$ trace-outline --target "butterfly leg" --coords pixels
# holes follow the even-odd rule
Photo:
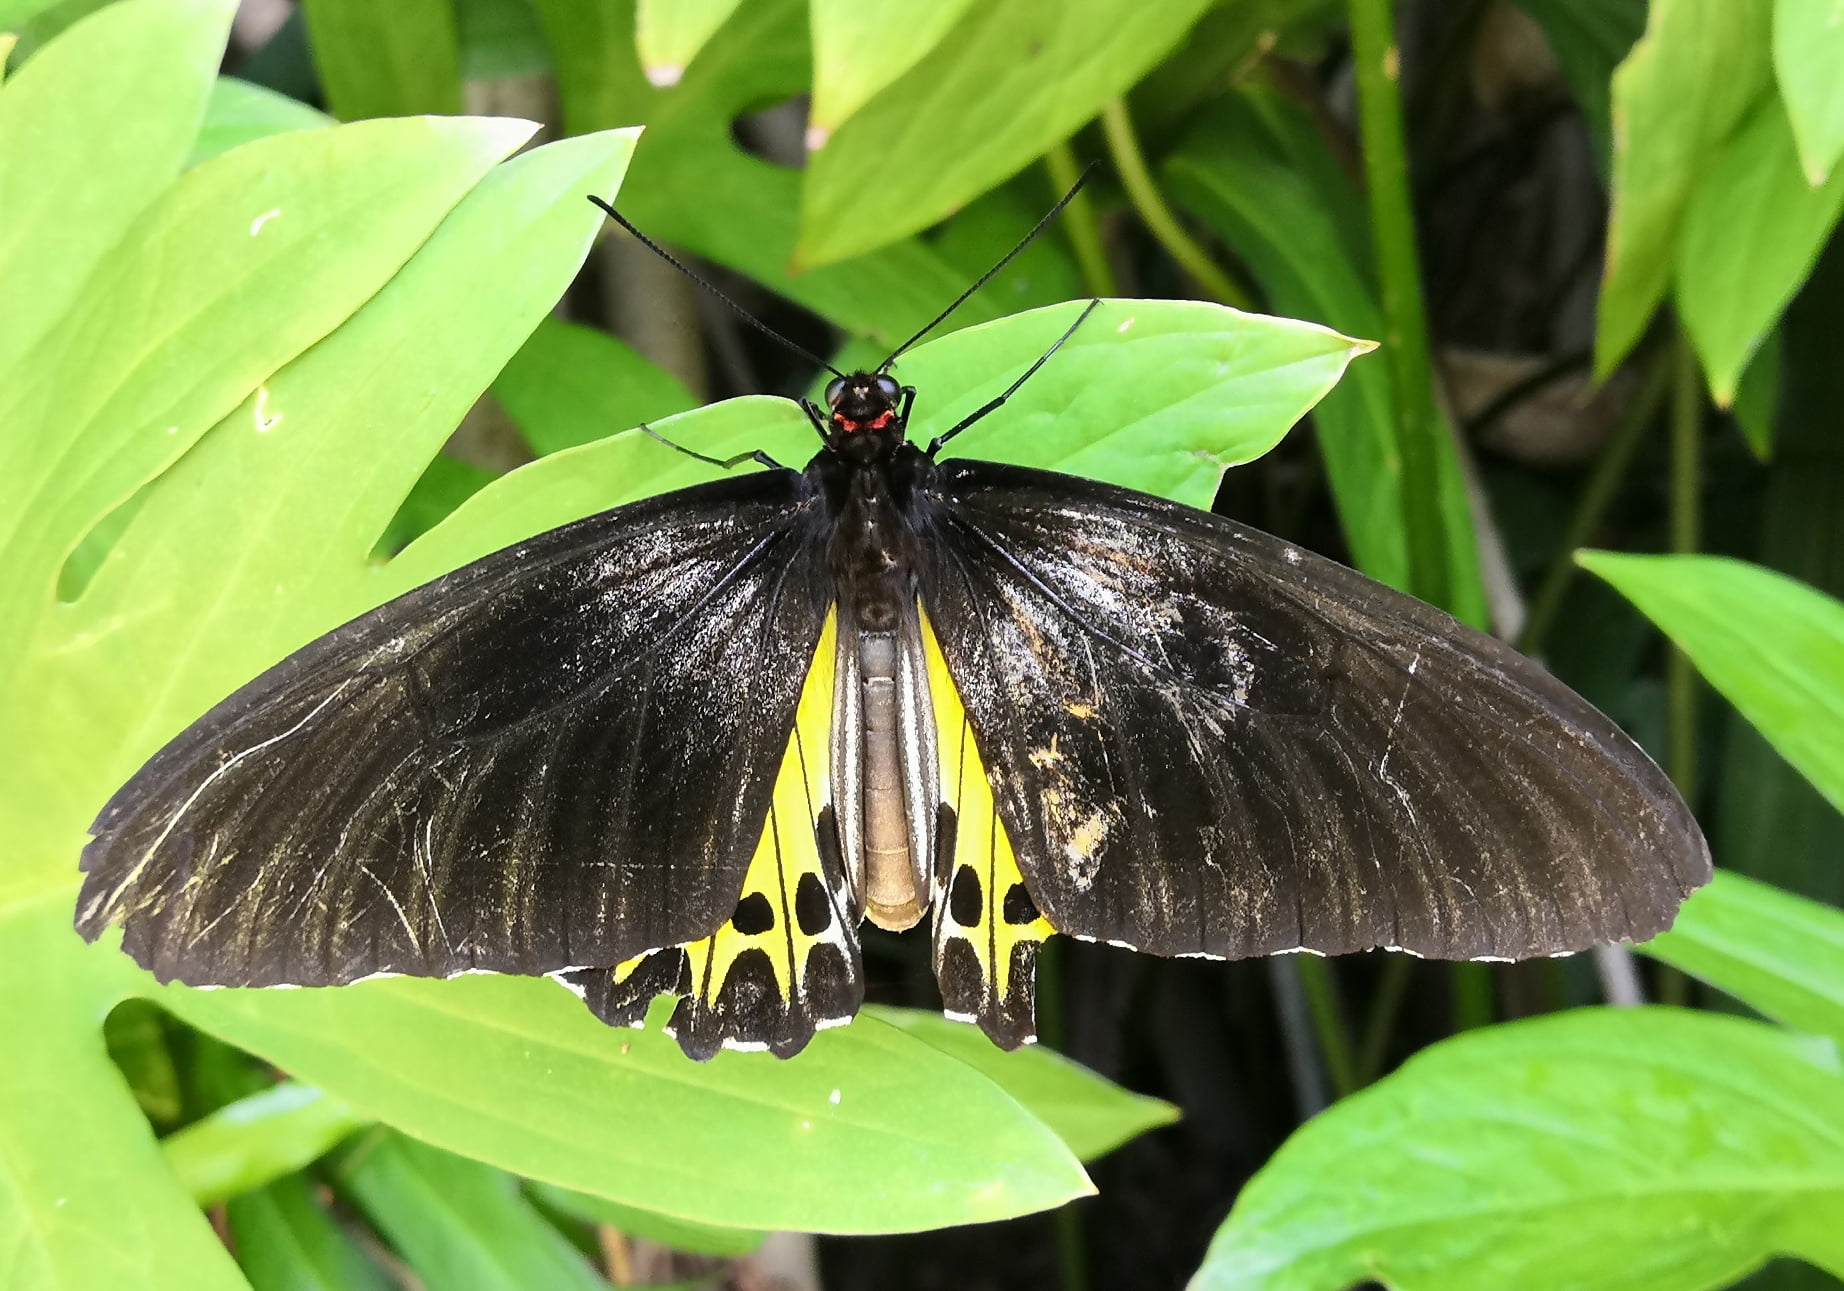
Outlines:
[[[926,451],[932,459],[940,448],[960,433],[1004,405],[1063,345],[1102,302],[1094,297],[1064,333],[1006,389],[931,442]]]
[[[760,449],[747,451],[728,458],[721,459],[694,451],[663,436],[646,423],[641,423],[638,428],[654,440],[687,456],[699,461],[728,470],[747,461],[753,461],[770,469],[785,470],[790,469]]]

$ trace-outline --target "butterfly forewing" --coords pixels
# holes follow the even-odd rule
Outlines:
[[[916,503],[928,535],[919,584],[1034,900],[1057,931],[1163,953],[1242,957],[1303,948],[1332,954],[1384,945],[1442,958],[1521,958],[1654,935],[1710,871],[1701,833],[1665,777],[1611,722],[1529,660],[1434,609],[1329,562],[1219,518],[1097,483],[980,462],[942,464]]]
[[[511,547],[399,598],[309,645],[225,700],[159,754],[103,808],[84,856],[77,926],[88,937],[121,922],[126,950],[160,977],[204,985],[335,984],[387,972],[441,977],[474,969],[531,974],[619,964],[649,950],[700,940],[730,917],[760,838],[800,692],[829,604],[823,508],[798,473],[765,472],[681,492],[590,518]]]

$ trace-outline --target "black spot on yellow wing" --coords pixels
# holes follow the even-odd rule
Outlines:
[[[561,975],[605,1022],[637,1024],[655,993],[681,995],[667,1026],[688,1056],[704,1061],[724,1047],[792,1055],[804,1047],[817,1029],[850,1020],[862,999],[859,950],[830,796],[829,734],[834,682],[835,620],[829,616],[809,667],[774,787],[772,801],[738,899],[728,920],[709,937],[639,957],[612,969],[587,969]]]
[[[942,766],[941,807],[936,835],[934,965],[947,1016],[977,1023],[994,1042],[1007,1050],[1035,1040],[1034,987],[1036,951],[1055,930],[1039,913],[1019,869],[1010,838],[996,811],[993,795],[965,713],[932,628],[924,614],[921,627]]]

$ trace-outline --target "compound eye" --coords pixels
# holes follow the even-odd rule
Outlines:
[[[844,390],[846,382],[843,378],[835,378],[826,385],[824,392],[824,399],[829,407],[836,407]]]
[[[876,379],[877,390],[886,402],[894,404],[900,395],[900,388],[898,382],[893,378],[887,375],[879,375]]]

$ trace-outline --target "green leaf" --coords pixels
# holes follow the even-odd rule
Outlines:
[[[254,1052],[385,1122],[426,1141],[517,1173],[667,1215],[726,1227],[844,1232],[901,1231],[1000,1218],[1053,1206],[1092,1189],[1061,1141],[984,1076],[871,1018],[821,1034],[797,1061],[725,1052],[708,1064],[691,1064],[656,1024],[645,1032],[607,1029],[566,992],[547,980],[480,976],[446,982],[398,979],[327,990],[194,992],[170,987],[157,998],[187,1021]]]
[[[1205,0],[1141,0],[1127,7],[1118,0],[990,0],[978,6],[915,66],[849,117],[811,158],[805,172],[801,230],[794,261],[801,267],[822,266],[870,251],[936,222],[1027,164],[1095,115],[1108,100],[1123,92],[1182,37],[1205,7]]]
[[[1319,319],[1352,336],[1382,336],[1385,324],[1369,268],[1369,247],[1362,200],[1310,119],[1273,91],[1252,89],[1207,111],[1163,169],[1172,195],[1206,222],[1249,265],[1276,309],[1291,316]],[[1393,430],[1397,413],[1390,373],[1382,364],[1361,364],[1314,409],[1314,424],[1342,527],[1356,565],[1371,577],[1407,589],[1408,558],[1403,527],[1402,471]],[[1473,525],[1457,455],[1450,450],[1440,456],[1441,503],[1457,616],[1477,626],[1487,620]]]
[[[375,1262],[366,1256],[318,1201],[312,1184],[298,1173],[279,1180],[265,1188],[230,1199],[226,1207],[226,1221],[242,1269],[253,1291],[389,1291],[395,1285]]]
[[[8,771],[0,804],[0,986],[19,1053],[0,1066],[0,1155],[17,1187],[0,1192],[0,1244],[21,1284],[185,1289],[242,1286],[220,1242],[175,1180],[96,1033],[111,1004],[145,980],[125,973],[121,955],[82,947],[69,928],[82,830],[107,788],[234,678],[275,658],[278,638],[372,587],[371,545],[436,446],[573,276],[598,220],[576,197],[587,183],[612,190],[633,138],[586,138],[538,150],[495,172],[451,215],[450,207],[519,135],[496,123],[407,121],[312,132],[245,147],[184,177],[86,285],[78,303],[35,350],[33,382],[7,382],[0,395],[20,404],[21,387],[65,374],[69,384],[0,441],[0,489],[16,488],[33,467],[32,509],[8,510],[1,569],[47,591],[9,597],[0,630],[29,657],[0,690],[0,746],[37,748],[47,765],[35,787]],[[121,497],[117,488],[70,487],[138,452],[149,429],[165,443],[126,479],[159,475],[100,575],[74,607],[49,598],[60,544],[21,543],[15,522],[79,532]],[[284,188],[293,225],[272,219],[262,232],[300,245],[240,277],[248,224]],[[253,385],[269,379],[268,431],[255,434]],[[220,406],[197,391],[228,391],[230,419],[207,434]],[[184,407],[184,435],[166,436],[164,407]],[[124,382],[134,397],[109,405]],[[272,372],[311,344],[310,356]],[[92,433],[114,422],[123,436]],[[76,70],[106,80],[109,68]]]
[[[5,219],[0,228],[0,280],[6,283],[6,307],[0,310],[0,375],[67,310],[102,254],[129,230],[141,235],[147,205],[178,175],[196,134],[223,50],[232,3],[227,0],[198,0],[194,3],[123,3],[85,20],[45,47],[0,88],[0,193],[5,193]]]
[[[1777,329],[1768,335],[1747,365],[1737,385],[1731,411],[1750,449],[1758,460],[1765,462],[1773,457],[1774,427],[1779,404],[1784,346],[1781,342],[1781,332]]]
[[[1254,315],[1199,301],[1105,301],[1011,403],[954,440],[944,455],[992,458],[1104,480],[1208,508],[1224,469],[1261,457],[1336,383],[1350,360],[1374,347],[1312,323]],[[1084,306],[1072,302],[953,333],[903,356],[895,370],[919,391],[910,437],[923,445],[1004,389],[1073,322]]]
[[[1770,87],[1769,43],[1772,0],[1654,0],[1649,10],[1647,31],[1613,77],[1614,156],[1606,267],[1599,304],[1594,366],[1601,377],[1611,372],[1639,338],[1670,283],[1675,264],[1680,223],[1693,190],[1726,140]]]
[[[244,1284],[228,1254],[166,1167],[148,1122],[99,1042],[100,1022],[120,993],[120,957],[100,957],[80,945],[69,929],[72,888],[63,885],[33,894],[0,887],[0,997],[7,1001],[7,1058],[0,1065],[0,1161],[6,1184],[0,1191],[0,1244],[9,1288],[133,1288],[137,1291],[238,1291]]]
[[[1815,188],[1824,183],[1844,152],[1844,0],[1776,0],[1773,23],[1773,60],[1776,77],[1809,183]]]
[[[1681,909],[1671,930],[1643,945],[1642,950],[1725,991],[1771,1019],[1844,1042],[1844,913],[1830,906],[1727,871],[1718,871],[1709,885],[1692,896]]]
[[[967,286],[966,273],[913,237],[856,260],[795,274],[788,271],[796,237],[800,175],[744,154],[730,135],[734,116],[808,89],[806,9],[801,0],[752,0],[709,43],[678,86],[662,93],[647,86],[634,51],[631,9],[580,0],[536,0],[556,64],[566,124],[572,132],[645,122],[648,141],[622,199],[623,212],[654,236],[737,270],[849,331],[870,337],[887,352],[936,315]],[[1002,312],[985,289],[959,307],[953,325],[988,321]],[[748,221],[732,217],[739,210],[749,211]]]
[[[589,1194],[544,1184],[531,1184],[528,1189],[533,1198],[552,1209],[596,1225],[608,1225],[623,1232],[682,1251],[728,1257],[744,1255],[760,1246],[766,1235],[760,1231],[695,1224],[615,1202]]]
[[[868,101],[898,79],[941,42],[968,11],[972,0],[812,0],[813,84],[808,147],[818,150],[839,126]]]
[[[457,24],[452,0],[395,0],[386,6],[368,0],[303,0],[302,7],[315,63],[330,111],[344,121],[428,113],[459,114],[463,109]]]
[[[1472,1291],[1496,1286],[1528,1291],[1696,1291],[1721,1286],[1784,1252],[1844,1273],[1844,1237],[1835,1221],[1844,1200],[1844,1075],[1835,1044],[1741,1019],[1655,1008],[1583,1010],[1474,1031],[1424,1050],[1393,1075],[1333,1107],[1298,1130],[1245,1188],[1192,1285],[1200,1291],[1336,1291],[1373,1278],[1398,1291]]]
[[[449,456],[444,453],[433,459],[415,484],[378,542],[377,551],[386,556],[394,555],[449,515],[470,497],[498,477],[496,472]]]
[[[1700,357],[1716,403],[1730,405],[1746,367],[1814,265],[1844,207],[1844,168],[1821,187],[1809,187],[1801,170],[1785,112],[1774,95],[1762,97],[1748,121],[1714,156],[1684,211],[1677,275],[1679,313]],[[1833,70],[1844,83],[1843,59]]]
[[[697,400],[676,379],[622,342],[597,329],[547,317],[493,383],[493,395],[517,425],[533,452],[543,455],[590,442],[646,422],[656,422],[696,406]]]
[[[516,1182],[502,1172],[381,1129],[354,1146],[336,1171],[336,1182],[392,1244],[426,1291],[526,1291],[537,1286],[549,1291],[604,1291],[607,1285],[580,1254],[518,1193]]]
[[[550,75],[553,67],[530,0],[457,0],[456,14],[462,73],[464,80],[491,80]]]
[[[168,1164],[181,1183],[200,1205],[207,1206],[263,1186],[313,1162],[348,1134],[368,1123],[338,1101],[317,1089],[294,1082],[283,1082],[224,1107],[161,1140]]]
[[[0,382],[0,423],[35,427],[0,442],[0,600],[23,611],[0,619],[0,671],[35,649],[26,639],[50,602],[63,558],[91,526],[185,454],[179,477],[227,455],[288,454],[316,422],[283,384],[264,384],[278,368],[324,337],[377,292],[470,186],[528,133],[524,123],[458,119],[399,119],[281,135],[246,145],[186,174],[86,281],[82,296],[27,357],[31,378]],[[35,647],[52,671],[98,667],[98,677],[85,684],[0,696],[0,739],[30,739],[44,754],[0,786],[0,804],[17,797],[24,819],[47,821],[46,804],[62,804],[66,828],[81,827],[126,751],[94,726],[102,695],[140,684],[144,668],[106,648],[88,659],[65,653],[69,644],[42,638]],[[146,568],[126,558],[138,535],[158,531],[174,510],[188,518],[165,529],[167,540],[186,534],[200,552],[221,544],[226,533],[258,535],[270,524],[251,494],[222,489],[212,505],[173,490],[136,513],[109,569],[92,582],[85,604],[109,605],[113,575],[130,576]],[[162,602],[176,609],[218,589],[210,577]],[[174,642],[201,644],[199,620],[166,621]],[[300,552],[319,544],[290,532],[284,565],[300,570]],[[46,622],[51,638],[87,616],[81,612]],[[237,626],[217,645],[261,640]],[[210,446],[200,438],[227,413],[231,420]],[[452,337],[453,318],[441,315],[426,324]],[[174,355],[211,355],[211,362],[174,361]],[[68,864],[52,852],[34,859]]]
[[[1085,1161],[1096,1159],[1144,1132],[1179,1119],[1179,1109],[1160,1100],[1131,1093],[1052,1050],[1032,1046],[1008,1053],[997,1048],[975,1027],[947,1019],[939,1013],[908,1009],[874,1008],[871,1014],[982,1072],[1054,1130],[1076,1156]]]
[[[677,84],[697,54],[737,9],[740,0],[638,0],[636,7],[636,47],[648,79],[654,85],[665,87]]]
[[[192,167],[250,141],[292,131],[319,128],[332,124],[332,119],[312,107],[265,87],[229,77],[219,77],[214,84],[199,133],[187,165]]]
[[[1844,636],[1844,604],[1798,581],[1766,569],[1730,559],[1704,556],[1639,556],[1583,551],[1577,562],[1614,585],[1686,653],[1704,677],[1747,718],[1776,749],[1840,810],[1844,810]]]

